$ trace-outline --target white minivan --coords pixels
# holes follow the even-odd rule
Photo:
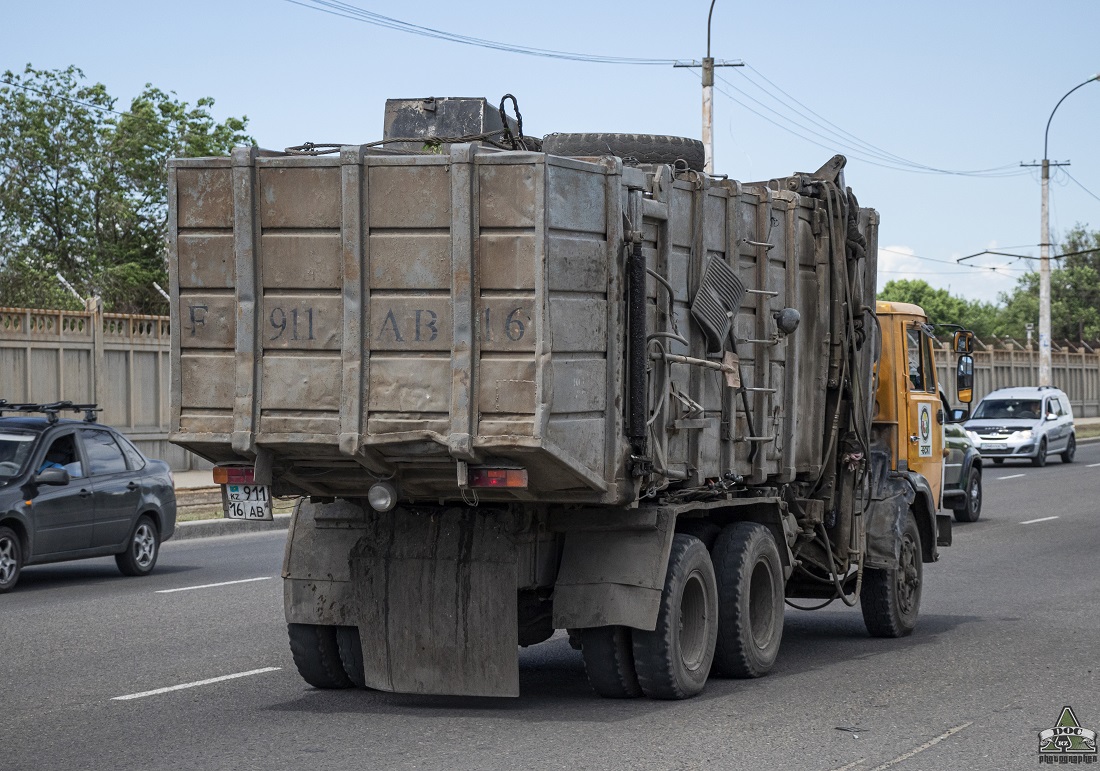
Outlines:
[[[1000,465],[1006,459],[1027,459],[1035,466],[1044,466],[1050,454],[1059,454],[1063,462],[1072,462],[1077,451],[1072,410],[1067,394],[1052,386],[1004,388],[991,392],[983,398],[965,425],[968,435],[977,445],[982,456]]]

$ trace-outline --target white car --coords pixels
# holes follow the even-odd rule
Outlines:
[[[1000,465],[1006,459],[1027,459],[1035,466],[1044,466],[1049,455],[1057,453],[1066,464],[1074,460],[1076,443],[1072,409],[1067,395],[1059,389],[1050,386],[1005,388],[994,391],[983,398],[965,425],[968,435],[977,445],[982,456]]]

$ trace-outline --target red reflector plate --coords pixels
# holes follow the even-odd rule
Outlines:
[[[484,488],[526,488],[528,484],[528,475],[526,469],[476,468],[470,468],[469,473],[469,487]]]
[[[213,470],[213,479],[216,484],[254,484],[254,467],[246,467],[216,466]]]

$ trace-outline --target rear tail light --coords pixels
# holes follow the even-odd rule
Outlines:
[[[213,479],[215,483],[220,485],[233,484],[254,484],[254,467],[246,466],[216,466],[213,470]]]
[[[528,474],[525,469],[505,468],[470,468],[469,473],[469,487],[474,488],[526,488],[528,484]]]

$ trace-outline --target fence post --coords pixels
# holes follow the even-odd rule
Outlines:
[[[104,349],[104,323],[101,298],[97,296],[86,299],[86,310],[90,315],[89,323],[90,323],[93,342],[92,367],[92,386],[93,400],[102,407],[106,401],[106,369]]]

